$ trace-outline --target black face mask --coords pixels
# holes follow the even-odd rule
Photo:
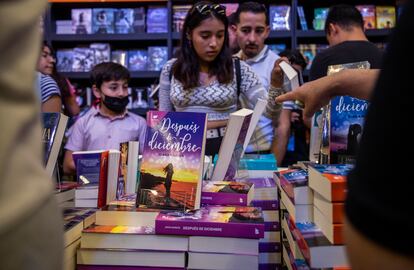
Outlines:
[[[119,113],[125,111],[126,107],[129,102],[129,100],[128,96],[121,98],[116,97],[104,96],[103,103],[108,109],[114,112]]]

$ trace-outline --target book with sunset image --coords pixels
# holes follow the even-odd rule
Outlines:
[[[196,209],[200,207],[202,178],[204,157],[207,120],[207,113],[171,112],[149,111],[147,115],[147,130],[140,171],[141,175],[140,181],[137,193],[137,207],[146,208],[166,209],[179,210]]]

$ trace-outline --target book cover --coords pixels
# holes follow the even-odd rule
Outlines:
[[[314,11],[314,15],[313,26],[314,30],[324,30],[325,26],[325,22],[327,17],[328,11],[329,13],[329,8],[315,8]]]
[[[143,71],[147,70],[148,57],[148,53],[147,50],[130,50],[128,53],[128,66],[131,71]]]
[[[103,153],[106,151],[100,150],[95,151],[74,151],[72,154],[76,170],[76,177],[78,184],[98,184],[100,179],[103,160]]]
[[[168,49],[167,47],[157,46],[149,46],[148,49],[148,70],[156,71],[160,71],[168,59]]]
[[[348,173],[352,170],[354,166],[350,164],[311,164],[308,169],[309,177],[309,186],[329,201],[334,202],[340,202],[345,200],[346,194],[346,181]]]
[[[292,169],[280,172],[279,173],[279,179],[281,188],[283,189],[294,204],[312,204],[313,196],[312,192],[308,186],[308,173],[306,170],[298,169]]]
[[[128,52],[123,50],[116,50],[111,52],[111,61],[119,64],[123,65],[123,66],[128,68]]]
[[[136,194],[136,189],[139,171],[138,168],[139,141],[130,141],[128,142],[124,142],[120,144],[120,152],[121,156],[120,163],[120,180],[118,181],[123,181],[125,189],[124,194]]]
[[[243,147],[252,116],[253,111],[248,109],[241,109],[231,114],[227,124],[226,131],[219,149],[218,159],[214,167],[213,174],[211,178],[212,181],[221,181],[225,180],[230,181],[234,180],[243,151]]]
[[[380,29],[388,28],[392,28],[395,26],[396,20],[396,11],[394,6],[376,6],[376,16],[377,28]]]
[[[319,163],[324,164],[349,163],[355,163],[356,154],[358,149],[360,138],[362,134],[365,116],[368,109],[368,103],[367,101],[347,96],[336,96],[323,108],[321,129],[320,134],[321,138],[320,157]],[[370,65],[367,61],[328,66],[328,75],[336,73],[344,69],[369,69]]]
[[[173,112],[149,111],[147,114],[147,130],[140,171],[140,184],[138,188],[137,199],[137,204],[142,207],[168,209],[196,209],[200,206],[204,157],[206,135],[207,117],[206,113]]]
[[[184,21],[189,9],[191,8],[191,5],[173,5],[173,24],[172,28],[173,32],[181,32],[184,22]]]
[[[240,167],[243,167],[242,166],[248,170],[272,170],[276,171],[277,169],[277,163],[275,157],[273,153],[269,153],[271,154],[244,154],[241,159],[240,162]],[[252,117],[252,122],[253,120],[254,114]],[[245,143],[246,147],[248,146]]]
[[[115,15],[114,25],[115,27],[115,33],[122,34],[124,34],[133,33],[134,29],[133,30],[134,16],[134,9],[130,8],[121,8],[116,10]]]
[[[90,48],[94,50],[95,64],[95,65],[104,62],[109,62],[111,58],[111,53],[110,44],[108,43],[92,43],[91,45],[90,43]]]
[[[308,29],[307,23],[304,10],[303,6],[297,6],[297,11],[301,27],[302,30],[307,31]]]
[[[203,184],[201,202],[202,204],[217,205],[231,205],[248,206],[252,200],[254,191],[252,183],[248,183],[229,181],[204,181]]]
[[[71,49],[60,49],[62,50],[57,50],[56,57],[56,62],[57,60],[56,67],[58,72],[70,72],[72,71],[73,59],[74,55],[73,54],[73,50]]]
[[[92,32],[92,9],[72,9],[71,12],[73,33],[78,34],[91,34]]]
[[[95,53],[94,49],[88,48],[74,48],[73,51],[74,55],[73,62],[72,71],[77,72],[87,72],[91,70],[95,63]]]
[[[155,228],[157,234],[169,234],[203,236],[231,237],[248,238],[254,239],[263,238],[264,234],[264,222],[261,208],[233,206],[235,207],[213,206],[208,206],[192,211],[175,211],[171,212],[163,211],[156,217]]]
[[[42,141],[44,149],[44,158],[43,162],[47,172],[49,176],[52,176],[56,163],[61,146],[68,120],[68,117],[61,113],[42,113],[42,122],[43,126],[42,135]]]
[[[109,8],[93,8],[92,11],[92,33],[97,34],[113,34],[114,32],[114,17],[115,9]]]
[[[166,7],[158,6],[149,6],[147,10],[146,23],[147,29],[147,33],[164,33],[168,32],[168,28],[167,24],[168,20],[168,11]]]
[[[290,30],[290,6],[284,5],[270,5],[269,10],[269,16],[270,26],[271,30]]]
[[[364,22],[364,29],[375,29],[376,27],[376,9],[375,5],[357,5],[356,7],[360,12],[363,18]]]
[[[137,7],[139,8],[134,8],[134,16],[133,27],[133,31],[136,33],[141,33],[145,32],[145,15],[146,17],[145,8],[143,7]]]

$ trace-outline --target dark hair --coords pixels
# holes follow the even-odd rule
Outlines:
[[[92,85],[96,85],[97,88],[100,88],[103,83],[108,81],[115,80],[124,80],[129,81],[130,77],[130,74],[127,68],[126,68],[120,64],[112,62],[105,62],[95,65],[91,71],[90,77],[91,83]]]
[[[228,16],[228,23],[229,27],[231,25],[236,25],[237,23],[237,16],[235,12],[234,12]]]
[[[257,2],[245,2],[241,4],[240,4],[238,8],[235,13],[236,15],[236,23],[239,23],[240,21],[240,14],[243,12],[250,12],[256,14],[264,14],[265,16],[265,21],[266,25],[269,25],[269,17],[268,12],[265,6],[266,5],[261,4]]]
[[[279,56],[288,58],[288,59],[291,63],[292,64],[296,64],[301,66],[304,71],[306,69],[307,63],[304,57],[300,51],[298,50],[285,50],[280,53],[279,52]]]
[[[330,7],[325,23],[325,33],[329,35],[329,24],[336,24],[345,30],[351,30],[352,27],[358,27],[363,29],[364,25],[363,18],[361,14],[358,9],[353,6],[345,4],[341,4],[339,5],[335,5]]]
[[[224,41],[223,46],[217,57],[210,64],[209,75],[215,75],[219,83],[228,83],[232,81],[233,77],[233,65],[231,52],[229,47],[228,28],[228,21],[226,15],[216,11],[214,7],[218,6],[209,1],[200,1],[192,6],[186,17],[183,25],[180,49],[178,53],[177,59],[172,68],[172,73],[176,79],[182,83],[184,90],[199,86],[199,77],[200,67],[198,57],[192,45],[191,40],[188,39],[188,35],[205,20],[212,17],[221,21],[225,27]],[[200,7],[205,6],[209,7],[200,12]],[[224,7],[220,6],[219,7],[224,9]]]
[[[46,47],[50,50],[50,54],[55,58],[56,58],[54,49],[50,42],[49,42],[45,40],[43,42],[43,46],[41,47],[41,51],[43,51],[43,48]]]

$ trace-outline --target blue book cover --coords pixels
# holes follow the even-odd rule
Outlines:
[[[95,34],[110,34],[114,33],[114,15],[115,9],[109,8],[95,8],[93,9],[92,10],[92,32]]]
[[[128,52],[128,66],[131,71],[143,71],[148,70],[147,65],[148,67],[148,54],[147,50],[132,50]]]
[[[73,50],[71,49],[61,49],[63,50],[58,50],[56,54],[57,62],[57,71],[60,72],[70,72],[72,71],[73,59]]]
[[[175,112],[149,111],[147,114],[147,129],[140,171],[141,173],[137,196],[137,205],[143,207],[151,208],[185,210],[186,209],[196,209],[200,207],[201,199],[202,180],[207,121],[207,114],[203,113]]]
[[[133,27],[134,19],[134,9],[128,8],[123,8],[121,9],[117,9],[115,13],[115,23],[114,21],[115,29],[115,33],[122,34],[134,33]]]
[[[81,184],[87,183],[88,184],[98,184],[99,182],[101,171],[102,153],[105,151],[93,151],[89,152],[85,151],[76,151],[72,154],[76,170],[77,180],[78,183]]]
[[[161,70],[165,63],[167,62],[168,58],[168,48],[166,47],[155,46],[151,46],[149,47],[148,48],[148,70],[157,71]]]
[[[147,28],[147,32],[150,33],[167,33],[168,31],[168,24],[167,26],[168,18],[168,11],[166,7],[164,7],[150,6],[147,11],[146,21]]]
[[[269,10],[269,14],[270,26],[271,30],[290,30],[290,6],[284,5],[270,5]]]

